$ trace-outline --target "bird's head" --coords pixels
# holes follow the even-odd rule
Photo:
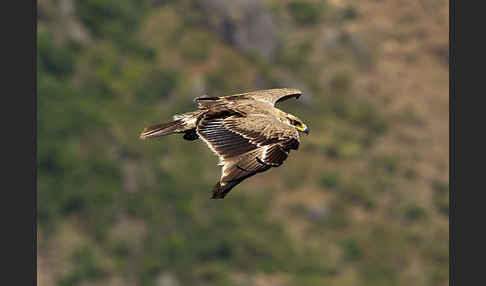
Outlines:
[[[305,123],[303,123],[303,121],[295,116],[290,114],[287,114],[286,120],[287,119],[289,125],[293,126],[295,128],[300,132],[305,133],[307,136],[309,133],[309,129]]]

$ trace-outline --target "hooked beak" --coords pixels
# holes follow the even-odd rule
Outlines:
[[[307,124],[302,123],[302,125],[300,126],[295,127],[301,132],[305,133],[307,136],[309,133],[309,128],[305,125]]]

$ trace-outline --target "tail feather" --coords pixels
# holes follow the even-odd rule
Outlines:
[[[182,120],[177,120],[167,123],[160,124],[145,128],[140,135],[140,138],[143,139],[156,137],[169,135],[172,134],[177,133],[184,130],[184,124]]]

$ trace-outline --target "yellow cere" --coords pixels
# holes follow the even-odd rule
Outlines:
[[[307,129],[307,127],[303,122],[302,125],[298,126],[296,126],[297,129],[303,132],[303,131]]]

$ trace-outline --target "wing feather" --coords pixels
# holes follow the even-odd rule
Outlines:
[[[232,95],[227,98],[236,98],[249,99],[262,101],[266,101],[274,105],[279,102],[281,102],[294,97],[297,99],[301,96],[302,92],[300,90],[292,88],[282,88],[278,89],[274,89],[258,90],[250,92]]]
[[[213,189],[213,198],[223,198],[232,188],[245,179],[258,173],[263,172],[272,167],[277,167],[281,165],[287,157],[290,149],[296,149],[298,146],[298,132],[294,129],[270,116],[250,115],[246,117],[232,116],[224,118],[203,118],[199,123],[197,130],[198,134],[204,141],[220,158],[220,165],[223,165],[222,174],[220,179]]]
[[[244,100],[254,100],[267,102],[273,105],[280,102],[287,100],[293,97],[297,99],[301,96],[302,92],[300,90],[292,88],[281,88],[277,89],[273,89],[259,90],[249,92],[230,95],[227,96],[215,97],[204,96],[195,98],[194,101],[197,102],[200,108],[213,108],[217,106],[224,105],[229,102]]]

